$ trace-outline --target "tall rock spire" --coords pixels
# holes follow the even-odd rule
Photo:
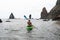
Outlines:
[[[46,9],[45,6],[42,10],[41,15],[41,19],[46,19],[48,14]]]
[[[57,1],[56,5],[60,5],[60,0],[57,0]]]

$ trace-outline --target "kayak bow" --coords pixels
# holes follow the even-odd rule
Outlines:
[[[34,28],[32,26],[28,26],[26,27],[27,31],[30,31]]]

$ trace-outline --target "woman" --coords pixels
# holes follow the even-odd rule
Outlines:
[[[29,24],[27,25],[31,27],[32,26],[32,22],[31,24],[30,20],[28,20],[27,24]]]
[[[27,31],[29,31],[29,32],[33,29],[32,24],[29,19],[27,23],[28,24],[27,27]]]

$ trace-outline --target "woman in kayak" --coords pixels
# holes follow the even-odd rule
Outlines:
[[[29,19],[27,23],[28,25],[29,26],[30,26],[31,28],[32,24],[30,20]]]
[[[27,31],[30,32],[33,28],[33,26],[31,22],[30,21],[29,19],[27,23],[28,24],[27,27]]]

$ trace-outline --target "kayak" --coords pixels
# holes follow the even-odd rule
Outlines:
[[[34,28],[32,26],[28,26],[26,27],[27,31],[30,31]]]

